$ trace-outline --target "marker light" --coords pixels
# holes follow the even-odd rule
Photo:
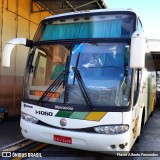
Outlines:
[[[102,134],[120,134],[125,132],[128,131],[129,127],[128,125],[113,125],[111,126],[100,126],[94,127],[94,129],[97,133]]]
[[[22,119],[26,120],[27,122],[34,123],[34,124],[38,122],[38,119],[32,116],[25,113],[21,112],[21,115]]]

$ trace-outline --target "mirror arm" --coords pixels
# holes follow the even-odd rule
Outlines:
[[[33,46],[33,41],[28,39],[26,39],[26,45],[25,46],[32,48]]]

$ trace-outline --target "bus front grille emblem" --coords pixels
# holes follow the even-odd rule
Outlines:
[[[64,127],[65,125],[66,127],[67,123],[66,119],[62,118],[60,121],[60,125]]]

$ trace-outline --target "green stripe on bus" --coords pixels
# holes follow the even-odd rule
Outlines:
[[[68,118],[79,119],[85,119],[85,117],[91,112],[73,112],[71,116]]]
[[[69,118],[70,116],[73,112],[74,111],[60,111],[54,116],[59,117]]]
[[[68,118],[75,119],[86,120],[95,121],[99,121],[108,113],[106,112],[81,112],[65,111],[60,111],[54,116],[59,117]]]

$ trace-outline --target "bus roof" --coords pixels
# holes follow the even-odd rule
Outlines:
[[[135,13],[136,15],[138,14],[131,9],[131,8],[128,9],[102,9],[88,10],[73,12],[71,12],[60,14],[55,15],[44,18],[44,20],[55,18],[60,17],[72,15],[78,14],[82,14],[87,13],[85,14],[90,13],[94,13],[109,12],[113,12],[118,11],[123,12],[123,11],[127,12],[125,11]]]

